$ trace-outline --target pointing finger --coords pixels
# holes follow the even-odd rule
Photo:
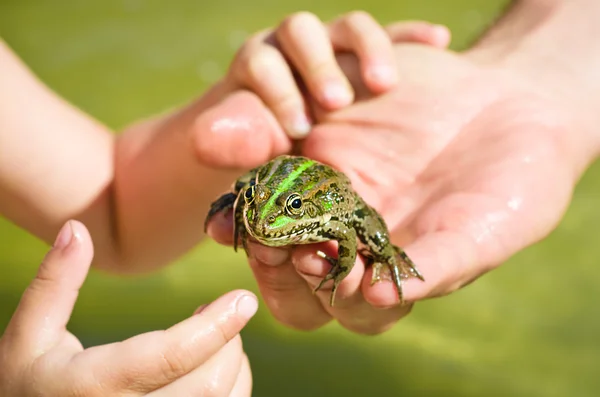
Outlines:
[[[62,228],[58,235],[53,247],[49,252],[40,266],[37,274],[25,292],[6,331],[6,337],[15,339],[13,344],[26,347],[31,354],[36,355],[43,354],[59,341],[64,334],[79,292],[88,272],[93,256],[93,247],[90,235],[82,223],[75,221],[68,221]]]

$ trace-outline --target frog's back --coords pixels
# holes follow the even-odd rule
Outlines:
[[[265,164],[260,170],[257,175],[257,182],[268,187],[274,191],[303,191],[326,181],[335,179],[340,182],[349,184],[349,181],[345,175],[326,165],[314,160],[300,156],[283,155],[276,158]]]

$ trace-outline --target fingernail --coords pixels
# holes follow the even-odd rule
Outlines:
[[[324,101],[331,105],[339,106],[343,106],[349,104],[352,100],[352,94],[348,88],[344,85],[336,83],[330,83],[325,86],[323,93],[323,97]]]
[[[238,301],[236,306],[237,312],[246,318],[251,318],[257,312],[258,306],[258,302],[255,296],[248,295],[243,295]]]
[[[303,113],[296,116],[296,117],[291,124],[288,129],[292,138],[297,139],[303,138],[307,136],[310,131],[312,126],[309,120]]]
[[[57,236],[53,245],[53,249],[62,249],[66,247],[70,242],[73,238],[73,231],[72,226],[70,221],[67,221],[62,227],[59,232]]]
[[[395,82],[395,75],[394,70],[390,67],[386,65],[374,65],[369,68],[367,72],[367,76],[369,80],[377,82],[377,83],[387,85]]]

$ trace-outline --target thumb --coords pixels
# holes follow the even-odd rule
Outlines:
[[[64,334],[79,292],[88,272],[93,256],[93,247],[91,238],[85,226],[77,221],[68,221],[61,229],[52,248],[48,253],[41,264],[37,274],[24,293],[7,329],[6,335],[11,341],[35,355],[43,354],[55,345]]]
[[[292,143],[274,117],[257,96],[247,91],[236,91],[221,102],[200,114],[195,121],[192,128],[193,146],[199,160],[209,166],[242,169],[248,169],[257,166],[278,155],[289,152],[292,147]]]

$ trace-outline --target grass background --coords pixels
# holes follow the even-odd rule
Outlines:
[[[600,360],[600,310],[598,306],[600,279],[598,235],[600,231],[600,167],[592,166],[579,185],[570,209],[558,229],[544,241],[518,254],[502,267],[451,296],[418,304],[409,316],[388,333],[373,338],[354,335],[333,324],[311,333],[296,332],[278,325],[263,306],[242,334],[252,364],[255,382],[254,396],[345,396],[349,395],[388,396],[595,396],[600,388],[597,366]],[[0,0],[0,35],[52,89],[116,130],[136,119],[163,111],[199,95],[225,71],[232,56],[246,35],[276,23],[293,11],[309,10],[326,19],[354,9],[366,9],[382,22],[403,19],[424,19],[448,25],[453,31],[453,49],[462,48],[482,31],[508,2],[497,0],[314,1],[236,0],[206,1],[174,0],[170,2],[136,0],[66,0],[60,1]],[[258,291],[244,257],[208,241],[167,268],[150,276],[123,279],[93,272],[85,283],[69,328],[87,345],[111,342],[149,330],[167,327],[189,315],[198,305],[236,287]],[[0,330],[6,325],[26,285],[33,276],[47,246],[0,217]]]

